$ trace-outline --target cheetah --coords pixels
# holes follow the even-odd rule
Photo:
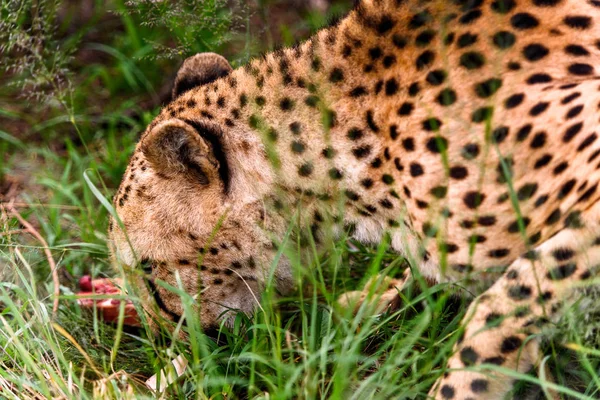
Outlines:
[[[143,132],[114,201],[116,212],[109,225],[113,262],[138,272],[135,279],[147,301],[147,314],[178,322],[184,310],[178,295],[155,283],[160,280],[200,298],[199,319],[205,329],[231,317],[230,309],[251,313],[267,282],[273,282],[278,293],[287,293],[295,287],[290,262],[281,256],[275,269],[269,268],[292,220],[317,239],[327,220],[341,231],[352,225],[352,237],[366,243],[377,243],[389,236],[392,250],[409,260],[413,272],[393,281],[381,296],[390,301],[416,272],[430,282],[465,282],[477,294],[464,320],[464,331],[444,375],[429,392],[436,399],[501,399],[510,390],[512,379],[494,369],[485,373],[464,367],[490,364],[526,373],[539,359],[539,343],[526,338],[560,313],[561,305],[576,283],[597,277],[600,258],[599,126],[600,78],[595,66],[600,60],[600,0],[360,0],[345,18],[296,46],[270,53],[235,70],[220,56],[205,53],[187,60],[178,76],[173,100]],[[362,292],[351,292],[339,300],[348,304],[365,298]]]

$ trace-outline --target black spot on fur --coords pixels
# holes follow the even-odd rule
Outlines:
[[[517,279],[519,275],[517,271],[515,270],[511,270],[506,273],[506,279],[511,280],[515,280]]]
[[[371,153],[371,146],[367,145],[362,146],[351,149],[353,154],[357,159],[361,159],[367,156]]]
[[[472,114],[471,118],[472,122],[479,123],[489,120],[492,117],[493,113],[493,107],[483,107],[476,109]]]
[[[358,86],[356,87],[350,91],[349,95],[354,98],[363,96],[368,94],[368,93],[367,89],[363,86]]]
[[[545,222],[546,225],[552,225],[558,222],[560,219],[562,215],[560,208],[555,208],[557,209],[553,210],[547,218]]]
[[[294,106],[294,101],[291,99],[287,97],[284,97],[284,98],[280,100],[279,106],[282,111],[289,111],[293,110]]]
[[[334,180],[338,180],[342,179],[343,175],[343,174],[339,169],[335,168],[331,168],[328,173],[329,173],[329,177]]]
[[[573,107],[566,113],[565,118],[566,119],[571,119],[579,115],[583,109],[585,107],[582,105],[578,105]]]
[[[437,97],[437,101],[440,105],[444,106],[448,106],[453,104],[455,103],[457,99],[457,95],[455,91],[454,90],[450,88],[446,88],[441,91]]]
[[[314,169],[314,167],[311,162],[306,162],[308,163],[305,163],[298,168],[298,175],[302,177],[307,177],[311,175]]]
[[[352,128],[348,131],[347,136],[350,140],[357,140],[361,139],[364,135],[363,131],[358,128]]]
[[[580,45],[578,45],[570,44],[565,47],[565,52],[566,54],[578,57],[589,56],[590,52],[584,47]]]
[[[563,280],[573,275],[577,269],[577,265],[574,263],[567,263],[554,268],[549,271],[546,277],[551,280]]]
[[[515,6],[516,5],[515,0],[494,0],[491,5],[491,9],[495,12],[501,14],[505,14],[513,10]]]
[[[583,126],[583,122],[578,122],[568,127],[563,136],[562,141],[566,143],[570,142],[581,130]]]
[[[443,70],[439,69],[437,69],[429,72],[426,77],[426,81],[431,84],[437,86],[437,85],[441,85],[445,80],[447,76],[447,72]]]
[[[548,48],[543,45],[538,43],[533,43],[535,44],[530,44],[526,46],[523,50],[523,54],[526,59],[532,62],[538,61],[542,59],[547,56],[549,52]]]
[[[360,181],[361,186],[362,186],[367,189],[371,188],[373,185],[373,180],[369,178],[366,178]]]
[[[512,71],[517,71],[521,69],[521,64],[517,62],[511,61],[507,63],[507,68]]]
[[[554,168],[553,173],[554,175],[558,175],[565,171],[568,167],[569,166],[568,162],[564,161],[565,162],[562,162]]]
[[[543,156],[537,159],[534,165],[534,169],[539,169],[544,167],[548,165],[551,161],[553,157],[549,154],[544,154]]]
[[[518,301],[519,300],[523,300],[528,298],[531,296],[532,292],[531,288],[529,286],[521,285],[514,285],[516,286],[511,286],[508,291],[508,296],[513,299]]]
[[[502,85],[502,80],[497,78],[492,78],[485,81],[479,83],[475,85],[475,91],[478,96],[482,98],[486,98],[491,96],[496,93],[496,92]]]
[[[466,52],[461,55],[460,60],[460,65],[469,70],[481,68],[485,63],[485,58],[482,53],[476,52]]]
[[[460,180],[465,179],[468,175],[468,169],[462,166],[455,166],[450,168],[449,172],[449,176],[454,179]]]
[[[592,18],[588,16],[566,16],[563,21],[565,24],[571,28],[584,30],[590,28],[592,24]]]
[[[379,204],[383,207],[387,209],[391,209],[393,208],[393,204],[387,199],[383,199],[379,201]]]
[[[492,258],[503,258],[509,255],[510,254],[510,250],[506,248],[500,248],[498,249],[493,249],[489,251],[488,252],[488,256]]]
[[[298,141],[293,141],[291,144],[291,151],[297,154],[302,154],[305,150],[305,146],[302,142]]]
[[[474,143],[472,143],[464,146],[461,152],[462,157],[468,160],[471,160],[475,158],[479,155],[480,150],[478,145]]]
[[[539,21],[532,15],[528,13],[517,13],[511,17],[511,25],[516,29],[520,30],[524,30],[536,28],[539,24]]]
[[[467,33],[460,35],[457,40],[457,47],[462,48],[470,46],[476,43],[477,41],[478,36],[479,35],[468,32]]]
[[[552,256],[558,261],[565,261],[570,259],[575,256],[575,251],[569,248],[565,247],[561,247],[552,251]]]
[[[394,124],[389,127],[389,133],[390,137],[392,140],[396,140],[398,136],[397,125]]]
[[[508,31],[500,31],[493,35],[492,40],[495,46],[500,49],[507,49],[511,47],[515,44],[516,40],[516,36],[512,33]]]
[[[552,78],[550,75],[543,73],[537,73],[532,75],[528,78],[526,82],[531,85],[536,84],[542,84],[552,82]]]
[[[467,346],[460,351],[460,358],[462,362],[465,366],[469,366],[474,365],[477,361],[479,357],[478,353],[471,347]]]
[[[459,23],[466,25],[471,24],[482,16],[482,11],[478,9],[474,9],[466,13],[462,16],[459,19]]]
[[[426,145],[427,149],[433,153],[441,153],[445,151],[448,147],[448,140],[443,137],[438,137],[440,136],[436,137],[433,137],[429,139],[426,143]]]
[[[399,85],[396,79],[395,78],[391,78],[385,82],[385,92],[386,96],[391,96],[395,95],[398,91],[399,89]]]
[[[319,98],[316,96],[314,95],[310,95],[305,98],[305,104],[310,107],[316,107],[319,101]]]
[[[415,39],[415,45],[421,47],[425,47],[430,44],[430,43],[435,36],[435,31],[428,29],[418,34],[416,38]]]
[[[413,15],[413,16],[409,22],[408,27],[412,30],[417,29],[423,26],[429,22],[433,20],[433,18],[430,13],[426,10]]]
[[[568,68],[569,73],[579,76],[585,76],[590,75],[594,73],[594,69],[592,65],[588,64],[580,63],[573,63],[575,64],[571,64]]]
[[[540,148],[544,146],[546,142],[547,136],[546,132],[539,132],[533,137],[530,143],[530,147],[533,148]]]
[[[576,180],[575,179],[571,179],[563,184],[559,190],[557,197],[558,199],[562,199],[568,195],[572,190],[576,184]]]
[[[409,137],[402,140],[402,145],[405,150],[411,152],[415,150],[415,146],[413,137]]]
[[[536,192],[538,188],[538,184],[534,182],[535,183],[527,183],[522,186],[518,189],[517,193],[517,197],[519,201],[524,201],[530,199]]]
[[[533,128],[531,124],[526,124],[518,130],[516,137],[517,142],[522,142],[527,139]]]
[[[414,108],[414,107],[412,103],[404,102],[400,107],[397,112],[399,116],[406,116],[410,115]]]
[[[484,364],[501,365],[506,361],[504,357],[498,356],[494,357],[485,358],[482,362]]]
[[[489,384],[488,380],[484,379],[474,379],[471,383],[471,390],[475,393],[484,393],[488,391],[488,384]]]
[[[589,200],[589,199],[597,190],[598,185],[597,183],[595,184],[584,192],[578,199],[577,201],[578,203],[581,202]]]
[[[373,110],[367,110],[366,115],[366,119],[367,125],[372,131],[376,133],[380,130],[374,120]]]
[[[301,123],[299,122],[291,122],[289,126],[290,130],[294,135],[298,135],[301,133],[302,127]]]
[[[329,77],[329,81],[333,83],[338,83],[344,80],[344,75],[343,71],[339,68],[334,68],[330,73]]]
[[[396,62],[396,57],[393,55],[386,55],[383,60],[382,63],[385,69],[389,68],[395,64]]]
[[[414,82],[409,86],[408,90],[409,96],[413,97],[417,95],[420,91],[420,87],[419,82]]]
[[[479,217],[477,221],[478,225],[487,227],[492,226],[496,223],[497,220],[495,216],[491,215],[487,216],[483,216]]]
[[[394,34],[392,37],[392,42],[398,49],[402,49],[405,48],[408,43],[408,41],[406,38],[406,37],[398,35],[399,34]]]
[[[510,224],[509,225],[507,229],[509,233],[516,233],[520,232],[520,223],[522,223],[524,228],[528,226],[531,221],[529,217],[524,217],[519,220],[515,220]]]
[[[424,121],[423,120],[422,126],[424,130],[429,131],[437,131],[442,126],[442,122],[439,119],[435,118],[430,118]]]
[[[529,114],[529,115],[533,117],[537,116],[541,114],[547,110],[549,106],[549,102],[539,102],[530,109]]]
[[[455,391],[453,387],[447,384],[443,385],[440,391],[440,393],[444,399],[453,399],[455,395]]]
[[[430,190],[430,193],[435,197],[439,199],[446,197],[447,191],[447,187],[445,186],[436,186]]]
[[[410,164],[410,172],[411,176],[416,177],[420,176],[424,174],[424,172],[423,167],[418,163],[414,162]]]
[[[415,62],[416,67],[419,71],[426,68],[432,64],[435,58],[435,53],[433,52],[434,51],[426,50],[418,56]]]
[[[381,48],[379,47],[373,47],[368,50],[368,54],[371,60],[376,60],[382,57],[383,54]]]
[[[539,7],[553,7],[559,4],[562,0],[533,0],[533,4]]]
[[[379,20],[376,24],[376,29],[379,34],[384,34],[388,32],[395,26],[395,22],[391,16],[386,14],[385,14],[381,16]]]
[[[482,204],[485,199],[486,196],[482,193],[474,191],[468,191],[463,198],[463,201],[468,208],[473,209],[477,208],[478,207]]]

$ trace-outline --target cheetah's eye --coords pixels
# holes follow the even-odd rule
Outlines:
[[[140,266],[144,272],[145,273],[149,274],[151,273],[153,268],[153,264],[149,259],[145,258],[140,261]]]

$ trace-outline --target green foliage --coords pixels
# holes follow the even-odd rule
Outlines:
[[[128,31],[135,32],[135,28],[127,15],[132,15],[143,21],[140,25],[168,31],[172,40],[176,42],[174,46],[156,41],[152,41],[154,57],[177,58],[186,57],[199,52],[218,51],[222,45],[232,39],[230,33],[234,28],[234,22],[239,22],[231,7],[237,2],[222,0],[208,0],[202,1],[188,0],[168,1],[134,0],[125,2],[125,8],[120,8],[119,13],[123,18]],[[142,39],[133,34],[137,46],[142,46]]]
[[[0,52],[3,56],[3,63],[4,72],[8,72],[18,77],[18,81],[25,94],[38,101],[46,100],[49,94],[63,103],[69,94],[69,65],[78,40],[60,41],[56,38],[56,24],[55,17],[60,5],[60,1],[6,0],[2,5],[0,23]]]

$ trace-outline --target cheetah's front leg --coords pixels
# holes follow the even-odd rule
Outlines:
[[[384,312],[389,309],[394,310],[398,308],[400,304],[400,299],[399,292],[405,288],[412,278],[411,269],[406,269],[400,278],[393,278],[384,275],[378,274],[367,281],[362,290],[346,292],[341,295],[336,302],[344,309],[352,309],[355,313],[365,303],[371,304],[372,310],[376,313]]]
[[[539,360],[539,349],[537,341],[529,336],[538,331],[541,324],[557,316],[561,302],[575,282],[588,279],[599,272],[593,269],[600,261],[600,226],[587,221],[598,221],[598,218],[581,219],[587,222],[585,227],[564,229],[534,250],[528,252],[511,264],[501,279],[476,299],[469,309],[464,321],[465,329],[464,334],[448,364],[448,372],[434,386],[430,394],[437,399],[502,399],[512,388],[513,378],[490,369],[478,368],[484,364],[500,366],[523,373],[531,369]]]

